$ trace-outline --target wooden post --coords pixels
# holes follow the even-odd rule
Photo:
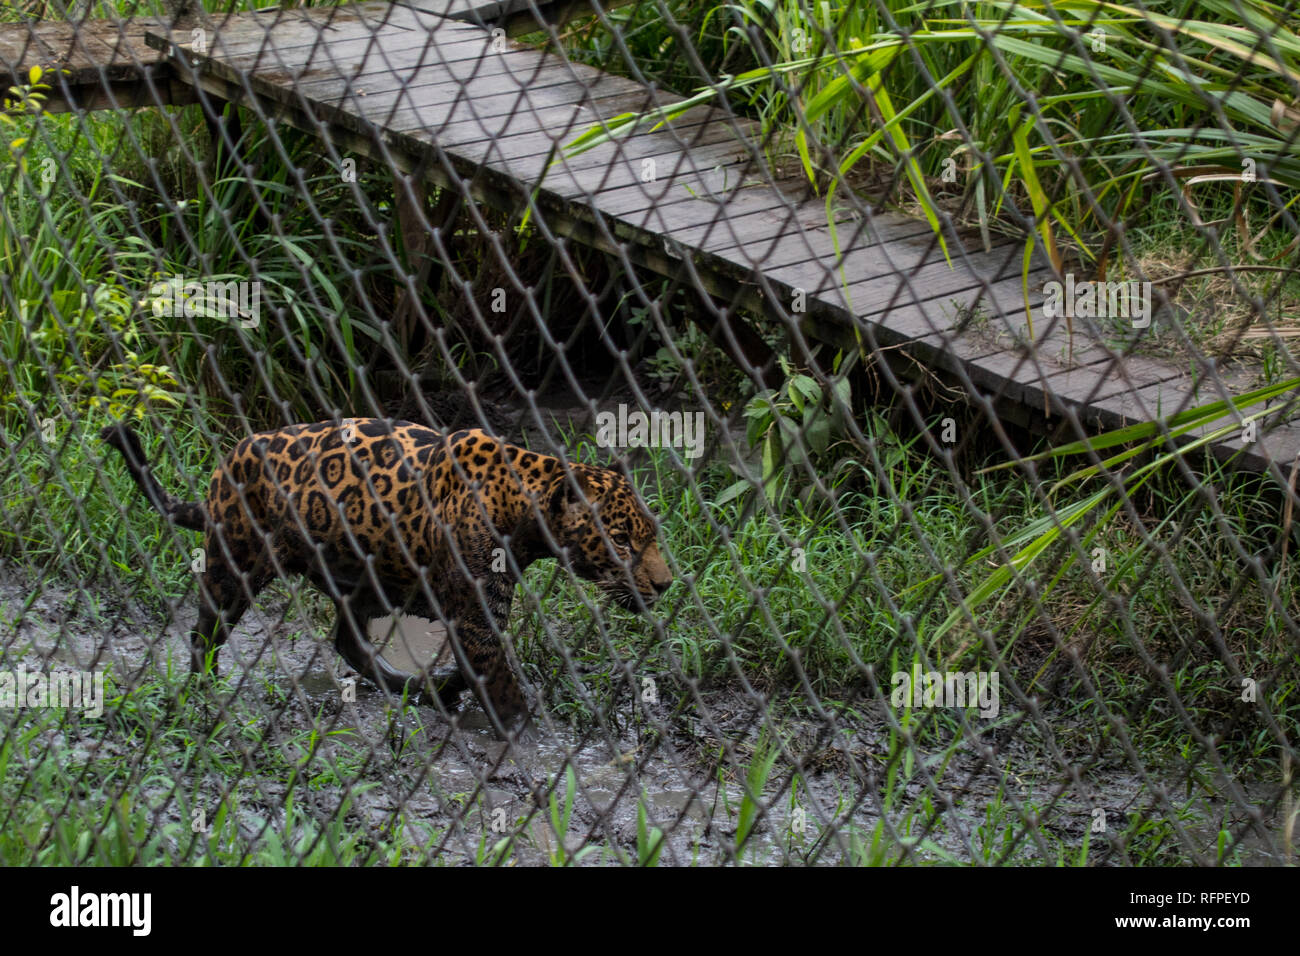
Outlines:
[[[402,239],[408,271],[413,271],[415,289],[424,289],[439,277],[433,273],[433,266],[439,263],[432,230],[446,231],[454,222],[460,207],[461,198],[453,189],[443,189],[432,213],[426,214],[429,186],[427,180],[416,171],[407,176],[396,170],[394,174],[397,220]],[[393,333],[401,353],[410,357],[410,351],[423,310],[417,296],[413,297],[407,287],[402,287],[394,310]]]

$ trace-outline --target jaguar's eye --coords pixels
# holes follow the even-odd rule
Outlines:
[[[611,539],[615,546],[624,549],[630,548],[631,542],[630,536],[625,533],[616,533],[611,536]]]

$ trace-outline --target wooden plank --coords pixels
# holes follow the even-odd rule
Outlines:
[[[722,256],[743,245],[747,238],[759,232],[774,231],[779,234],[784,230],[805,233],[826,228],[825,208],[820,202],[806,202],[799,198],[791,199],[789,195],[772,187],[767,190],[773,201],[751,211],[741,212],[728,217],[728,224],[734,228],[725,236],[706,226],[695,226],[679,230],[673,234],[673,239],[684,246],[693,246]]]
[[[58,22],[54,23],[24,23],[0,25],[0,69],[15,81],[25,81],[31,67],[38,66],[45,70],[63,69],[69,71],[65,76],[68,83],[76,85],[124,74],[132,68],[130,62],[118,62],[115,49],[99,37],[100,30],[93,21],[80,25]],[[153,63],[162,62],[158,54],[152,54]]]
[[[451,83],[378,93],[361,83],[334,81],[325,95],[313,95],[312,84],[302,84],[293,92],[303,103],[316,102],[352,111],[377,126],[405,132],[450,121],[453,115],[489,118],[509,115],[530,104],[551,106],[569,103],[593,111],[589,121],[595,122],[598,114],[606,112],[604,102],[621,97],[618,105],[637,108],[646,105],[645,91],[618,84],[607,84],[589,89],[578,87],[556,73],[548,73],[527,87],[492,93],[468,92],[457,84]],[[694,128],[701,120],[693,116],[683,121],[683,128]]]
[[[497,134],[477,119],[460,121],[449,126],[407,128],[403,132],[432,135],[444,149],[466,150],[486,142],[492,147],[481,155],[481,160],[521,171],[529,167],[537,169],[535,178],[548,183],[550,174],[557,167],[576,180],[595,170],[603,171],[606,176],[621,176],[627,180],[635,180],[643,159],[651,158],[657,161],[676,154],[656,150],[653,143],[639,143],[631,151],[613,143],[573,160],[562,159],[562,144],[590,124],[590,117],[571,104],[560,111],[548,128],[531,130],[525,127],[517,132],[508,128]],[[700,123],[678,131],[701,139],[695,145],[696,149],[720,144],[722,133],[712,124]],[[593,110],[627,103],[626,93],[594,100],[590,105]],[[548,172],[544,164],[552,159],[556,165]]]
[[[897,215],[882,214],[871,217],[870,221],[856,222],[839,227],[838,236],[832,236],[823,219],[820,228],[792,230],[769,220],[768,229],[755,229],[751,238],[720,251],[707,244],[702,247],[728,259],[768,270],[818,267],[841,283],[840,274],[852,277],[851,294],[875,278],[920,268],[921,255],[931,262],[942,263],[937,245],[927,254],[923,252],[901,262],[891,262],[895,249],[908,250],[908,241],[934,243],[934,234],[926,221]],[[1010,241],[1001,241],[995,249],[1007,249]],[[954,249],[954,258],[960,259],[961,247]],[[972,268],[966,262],[953,267]],[[825,207],[817,204],[823,215]]]
[[[1224,427],[1232,427],[1229,436],[1215,443],[1213,454],[1220,461],[1231,462],[1235,467],[1263,471],[1275,464],[1287,471],[1300,453],[1300,421],[1293,420],[1283,423],[1265,421],[1257,430],[1257,441],[1247,446],[1240,425],[1240,416],[1228,414],[1193,430],[1175,440],[1182,445]],[[1227,372],[1219,381],[1205,377],[1194,383],[1187,377],[1178,383],[1182,404],[1187,408],[1226,398],[1230,394],[1239,394],[1259,384],[1253,376]],[[1137,397],[1147,401],[1167,401],[1168,395],[1159,395],[1157,386],[1143,390],[1148,394]],[[1169,408],[1164,414],[1170,414],[1178,409]],[[1114,403],[1102,402],[1101,408]]]
[[[603,191],[611,188],[607,183],[599,183],[598,188],[593,190],[593,184],[589,179],[583,179],[576,177],[572,177],[571,187],[573,187],[572,191],[591,194],[594,191]],[[659,197],[652,194],[647,199],[642,196],[638,196],[630,206],[622,207],[627,211],[636,211],[639,209],[646,208],[652,202],[661,202]],[[539,151],[536,155],[543,155],[542,150],[549,152],[550,143],[538,143]],[[491,129],[483,131],[486,134],[499,134],[509,130],[498,126],[498,129]],[[367,117],[371,121],[375,122],[379,126],[385,126],[386,123],[371,114]],[[459,96],[460,99],[465,99],[465,91],[459,91],[451,96]],[[526,64],[523,69],[536,70],[536,64]],[[399,95],[403,95],[412,96],[411,91],[408,87],[407,90],[402,91]],[[468,142],[477,142],[483,138],[481,134],[472,140]],[[592,77],[599,77],[599,73],[590,70]],[[591,168],[595,168],[596,163],[590,163]],[[369,104],[365,112],[370,113]],[[424,120],[428,120],[429,116],[423,116]],[[711,160],[715,157],[711,155],[707,158]],[[675,151],[676,147],[668,147]],[[607,205],[602,202],[602,207]],[[512,153],[512,155],[517,155],[517,153]],[[641,191],[639,186],[637,191]],[[564,69],[568,69],[566,65]]]
[[[340,34],[342,30],[366,19],[361,11],[346,12],[344,7],[316,8],[272,8],[235,14],[204,17],[179,23],[165,20],[159,28],[148,32],[146,41],[150,47],[165,54],[177,49],[188,55],[207,57],[221,57],[238,51],[249,52],[271,45],[287,50],[300,46],[305,48],[320,42],[323,33]],[[203,50],[195,50],[194,45],[195,30],[202,31]],[[332,11],[341,22],[331,24],[325,19]],[[382,5],[370,0],[369,6]],[[372,29],[383,29],[376,23]]]
[[[446,78],[435,76],[411,83],[409,75],[421,69],[495,63],[504,67],[567,64],[568,60],[536,50],[510,45],[498,52],[490,38],[474,27],[448,21],[429,31],[393,24],[358,33],[334,35],[338,28],[327,28],[319,22],[307,21],[270,31],[260,27],[242,27],[238,35],[218,36],[210,51],[213,58],[247,71],[291,68],[299,72],[325,66],[333,72],[322,73],[318,80],[325,81],[339,75],[366,76],[376,80],[377,91],[426,84]],[[193,52],[188,34],[175,39],[180,49]]]
[[[219,34],[209,45],[211,55],[229,64],[249,70],[287,68],[304,70],[327,66],[338,72],[346,61],[356,60],[356,66],[377,76],[392,75],[422,50],[434,57],[444,56],[462,59],[488,54],[489,45],[478,30],[460,24],[444,23],[434,29],[415,29],[400,23],[390,23],[358,31],[342,32],[340,27],[309,20],[278,27],[245,26],[237,32]],[[188,35],[176,40],[181,49],[193,51]]]
[[[150,31],[158,29],[160,21],[150,16],[120,22],[108,21],[99,21],[93,29],[94,35],[110,50],[107,62],[98,62],[90,65],[94,70],[107,69],[111,75],[119,70],[121,79],[132,78],[140,69],[148,67],[157,70],[169,70],[166,56],[148,45],[147,36]]]
[[[928,230],[924,233],[892,238],[887,242],[855,247],[845,260],[854,267],[850,274],[856,276],[849,288],[850,296],[865,294],[869,299],[892,294],[890,278],[906,276],[912,282],[941,281],[949,273],[969,272],[986,268],[996,268],[996,279],[1022,271],[1022,244],[1008,240],[999,241],[989,253],[981,249],[971,252],[959,248],[952,251],[953,262],[950,266],[940,252],[933,232]]]
[[[469,119],[443,127],[414,131],[418,135],[435,137],[442,148],[455,150],[521,173],[528,172],[528,182],[544,182],[550,189],[567,181],[580,184],[587,196],[608,191],[619,183],[627,183],[641,188],[651,185],[639,182],[642,168],[639,159],[609,155],[603,164],[591,163],[578,164],[562,159],[562,143],[587,124],[579,120],[571,105],[544,109],[523,119],[520,114],[503,118]],[[720,150],[730,156],[735,144],[724,140],[702,143],[690,155]],[[533,127],[531,121],[538,118],[548,120],[541,128]],[[660,158],[668,160],[675,154],[661,154]],[[548,169],[546,162],[553,159],[554,165]]]
[[[650,146],[642,147],[637,151],[641,153],[640,157],[670,155],[682,149],[675,142],[663,147]],[[477,104],[479,100],[476,98],[467,98],[464,91],[459,89],[452,92],[442,92],[443,99],[458,98],[462,101],[468,101],[474,104],[474,109],[478,110]],[[608,160],[603,156],[593,156],[584,164],[590,166],[608,166]],[[407,126],[406,122],[391,122],[387,124],[370,114],[369,118],[378,125],[389,125],[401,128]],[[538,155],[549,152],[552,145],[549,138],[543,142],[538,142]],[[639,200],[633,206],[620,208],[619,212],[636,211],[641,208],[646,208],[646,203]],[[581,181],[576,184],[581,187],[581,190],[589,194],[593,192],[589,181]],[[516,150],[507,151],[503,151],[503,155],[513,157],[527,155]],[[641,137],[634,137],[630,142],[639,143],[646,143],[651,141]],[[628,181],[633,182],[635,170],[628,169]],[[506,101],[510,101],[511,105],[515,104],[518,100],[507,94]],[[593,191],[602,191],[608,187],[608,183],[604,183],[599,189]],[[658,196],[654,196],[654,202],[658,203],[664,201]],[[602,200],[601,204],[602,208],[608,208],[608,203]],[[421,116],[421,121],[429,120],[430,116]],[[479,137],[468,142],[476,142]],[[579,162],[585,157],[578,157]],[[669,134],[664,134],[667,139]],[[569,168],[574,168],[570,164]],[[528,89],[532,90],[533,86]],[[637,106],[641,107],[642,103]],[[610,151],[614,150],[613,146]],[[406,116],[405,112],[402,116]]]
[[[703,241],[701,247],[717,254],[733,258],[740,255],[756,264],[772,260],[769,250],[750,252],[750,245],[760,249],[762,241],[774,246],[786,243],[791,238],[801,239],[805,258],[830,258],[833,262],[842,259],[844,251],[850,247],[869,246],[900,239],[930,234],[930,225],[923,220],[886,211],[859,218],[850,210],[840,210],[836,221],[837,235],[833,237],[828,226],[826,208],[822,201],[814,200],[770,211],[751,220],[741,234],[747,237],[731,243]],[[792,265],[805,260],[799,259],[782,263]]]
[[[1011,388],[1032,389],[1036,404],[1050,414],[1052,405],[1046,399],[1053,396],[1058,403],[1077,400],[1081,395],[1103,386],[1115,362],[1122,360],[1100,343],[1092,343],[1077,353],[1074,363],[1069,360],[1066,340],[1063,334],[1044,341],[1036,342],[1033,347],[1021,346],[1019,352],[1032,351],[1034,358],[1031,369],[1013,369],[1005,373]]]
[[[1300,457],[1300,422],[1293,421],[1261,431],[1258,443],[1243,456],[1243,464],[1256,470],[1263,471],[1271,464],[1277,466],[1285,480],[1289,480],[1290,470]],[[1243,445],[1239,437],[1223,443],[1220,447],[1225,454],[1232,454]]]
[[[1212,396],[1200,396],[1187,378],[1176,382],[1163,382],[1096,402],[1084,408],[1081,417],[1096,427],[1117,427],[1126,424],[1168,416],[1203,403]],[[1263,472],[1273,463],[1288,465],[1300,450],[1300,422],[1293,421],[1260,432],[1258,442],[1247,448],[1242,440],[1242,434],[1236,430],[1225,440],[1218,441],[1212,450],[1215,457],[1221,461],[1231,461],[1235,467]],[[1178,444],[1185,444],[1222,426],[1239,424],[1236,416],[1225,416],[1177,438]]]
[[[503,28],[508,36],[527,34],[551,26],[560,27],[574,19],[595,14],[589,0],[485,0],[415,0],[404,5],[482,26]],[[605,0],[601,7],[607,11],[633,0]]]
[[[275,55],[297,51],[278,71],[266,68],[267,44],[246,36],[233,59],[205,61],[200,82],[213,91],[249,88],[294,122],[371,155],[393,158],[406,169],[423,159],[428,176],[512,211],[534,193],[544,227],[667,274],[685,274],[703,289],[758,309],[787,304],[795,287],[809,290],[809,314],[799,326],[830,341],[852,341],[855,324],[886,350],[898,347],[998,399],[1051,416],[1076,407],[1091,423],[1116,422],[1152,403],[1194,402],[1198,389],[1171,363],[1115,353],[1080,324],[1080,348],[1070,355],[1062,322],[1041,316],[1042,281],[1052,273],[1036,260],[1025,299],[1019,242],[967,252],[963,236],[952,237],[953,263],[946,262],[925,222],[882,214],[843,230],[838,260],[821,201],[805,199],[802,183],[768,182],[753,190],[747,183],[769,178],[749,147],[727,129],[733,122],[722,110],[684,118],[673,132],[642,133],[547,167],[556,147],[597,120],[648,103],[649,90],[528,49],[484,57],[482,33],[458,43],[451,34],[413,36],[414,30],[391,30],[375,42],[368,23],[326,38],[287,33],[268,48]],[[971,307],[981,305],[995,315],[980,330],[960,327]],[[1039,340],[1024,342],[1026,304],[1035,316]],[[656,159],[655,181],[640,182],[641,160]],[[754,136],[756,125],[743,121],[734,124],[742,136]]]
[[[526,131],[530,125],[537,125],[537,117],[517,110],[509,112],[502,111],[501,115],[510,119],[510,125],[482,130],[474,129],[476,141],[485,139],[485,137],[509,132],[513,126],[520,125]],[[264,87],[270,95],[276,96],[283,101],[287,97],[272,83]],[[424,123],[447,113],[445,106],[439,113],[432,116],[426,114],[421,118]],[[363,117],[382,128],[385,124],[381,118],[368,115]],[[545,155],[543,150],[549,150],[549,143],[539,144],[536,156]],[[261,75],[254,74],[254,84],[260,86],[263,82]],[[362,100],[366,105],[365,113],[369,114],[372,100]],[[443,140],[445,131],[439,131],[439,139]],[[585,188],[590,186],[590,182],[580,184]],[[465,99],[461,94],[460,99]]]
[[[510,127],[499,127],[494,129],[486,126],[481,130],[475,130],[476,137],[468,142],[476,142],[483,139],[501,135],[510,132]],[[548,152],[553,144],[553,140],[546,138],[538,143],[538,155],[544,151]],[[589,182],[583,182],[579,181],[578,184],[582,187],[584,192],[591,194],[593,191]],[[522,156],[518,151],[511,151],[508,155],[512,158]],[[507,95],[504,99],[517,103],[519,99]],[[463,90],[457,93],[464,102]],[[451,145],[460,145],[453,140]],[[523,125],[527,126],[528,122],[526,119]],[[381,121],[376,125],[385,125]],[[518,120],[517,113],[514,119]],[[593,192],[598,192],[602,190],[598,189]],[[600,203],[603,208],[605,203]],[[538,117],[538,121],[544,118]],[[409,90],[405,91],[409,95]],[[422,117],[422,119],[427,119],[427,117]]]
[[[624,212],[617,216],[602,214],[590,205],[583,206],[578,212],[584,220],[594,222],[598,217],[605,229],[618,238],[661,248],[676,260],[696,253],[698,243],[680,242],[676,239],[677,234],[696,233],[707,235],[732,231],[732,220],[755,212],[769,210],[774,203],[789,203],[792,197],[779,185],[766,189],[743,189],[727,194],[718,203],[694,196],[685,190],[680,194],[674,193],[668,200],[651,203],[639,210]],[[542,195],[542,203],[547,202],[548,196]]]
[[[145,40],[147,30],[156,28],[157,20],[143,18],[133,21],[29,22],[0,25],[0,79],[7,85],[25,82],[32,66],[39,66],[48,71],[43,81],[50,86],[45,105],[48,112],[59,112],[71,109],[122,108],[146,105],[167,105],[175,101],[170,85],[171,66],[165,57],[149,48]]]
[[[1069,400],[1056,386],[1061,374],[1069,374],[1071,370],[1063,368],[1050,357],[1034,349],[1018,348],[986,356],[978,360],[981,367],[998,378],[1000,383],[992,392],[1012,399],[1037,410],[1046,417],[1055,410],[1058,414]],[[1089,367],[1082,370],[1095,378],[1096,368]]]
[[[383,116],[385,128],[407,133],[437,133],[444,142],[462,142],[445,138],[447,134],[459,136],[475,124],[499,138],[541,131],[550,133],[545,153],[556,140],[570,140],[595,122],[644,103],[644,91],[611,89],[594,96],[585,96],[582,90],[570,84],[517,92],[494,94],[472,100],[462,97],[424,104],[418,110],[406,107],[391,113],[382,103],[373,111],[368,99],[360,112],[373,124]],[[701,132],[702,122],[692,122],[680,128],[688,134]],[[557,117],[564,122],[563,132],[558,132],[555,125]],[[583,165],[598,165],[598,161],[589,160]],[[475,136],[462,141],[475,142]],[[579,168],[575,161],[569,168]]]
[[[688,227],[706,222],[710,207],[746,191],[738,183],[744,183],[749,160],[741,145],[733,142],[723,142],[688,151],[678,151],[668,169],[658,168],[655,182],[643,183],[630,171],[611,183],[607,175],[597,182],[561,170],[549,172],[546,182],[547,188],[563,200],[578,201],[591,206],[593,212],[606,220],[617,219],[627,220],[656,206],[656,217],[669,226]]]
[[[321,78],[303,77],[299,79],[299,91],[304,97],[327,102],[340,102],[359,91],[381,103],[394,105],[404,96],[409,98],[408,107],[417,108],[422,104],[442,102],[447,96],[467,98],[468,94],[462,84],[479,83],[478,96],[485,96],[497,93],[530,91],[540,87],[575,84],[593,92],[640,92],[651,105],[651,91],[623,78],[608,75],[576,78],[570,64],[558,58],[499,54],[484,55],[478,38],[467,38],[451,46],[433,47],[420,43],[404,50],[368,50],[356,61]],[[528,83],[501,84],[497,90],[481,86],[503,76],[527,76]],[[466,77],[453,72],[452,64],[474,68]],[[661,101],[670,99],[666,94],[658,94]],[[243,66],[238,60],[232,65]]]
[[[828,315],[824,301],[813,300],[812,313],[800,323],[806,335],[854,350],[858,344],[851,330],[851,325],[857,325],[861,332],[862,341],[880,349],[879,357],[896,365],[898,370],[915,372],[915,367],[905,362],[895,362],[894,356],[905,354],[928,369],[949,373],[960,382],[978,381],[994,394],[1002,379],[992,379],[977,366],[987,357],[1010,351],[998,342],[960,331],[965,304],[948,299],[938,299],[921,304],[897,308],[882,316],[845,322],[842,311],[837,319],[833,310]],[[829,325],[823,320],[828,317],[832,321]]]
[[[488,60],[466,59],[450,65],[427,63],[419,67],[414,60],[404,68],[401,83],[385,75],[383,84],[327,70],[328,79],[314,81],[315,73],[295,76],[290,70],[278,75],[262,70],[252,74],[254,81],[294,85],[293,93],[305,102],[319,102],[355,110],[380,125],[397,124],[401,129],[413,125],[412,118],[426,113],[433,118],[443,115],[438,107],[459,103],[461,108],[482,115],[505,115],[526,102],[533,89],[543,90],[567,84],[577,91],[567,66],[557,63],[538,68],[539,59],[492,57]],[[587,84],[592,95],[640,93],[644,101],[645,91],[626,83],[605,82]],[[413,56],[424,55],[422,51],[413,51]],[[480,109],[480,101],[489,101]],[[242,70],[238,63],[232,68]]]
[[[365,0],[365,2],[333,6],[272,8],[217,16],[205,15],[200,20],[168,30],[169,23],[152,32],[151,46],[166,52],[174,45],[191,53],[192,30],[199,27],[207,32],[205,56],[224,58],[253,54],[263,48],[273,48],[287,53],[320,46],[323,41],[357,42],[381,34],[405,33],[411,36],[444,29],[468,34],[471,28],[385,0]]]
[[[734,158],[740,145],[733,142],[720,142],[689,151],[679,151],[673,166],[666,171],[660,170],[655,182],[641,183],[636,169],[619,170],[617,165],[605,168],[589,166],[571,170],[561,164],[546,170],[545,190],[564,200],[585,202],[604,217],[623,216],[646,210],[659,203],[689,194],[688,190],[706,194],[714,192],[725,175],[719,176],[715,171],[720,163],[732,171],[743,167]],[[535,154],[512,162],[501,170],[517,173],[523,182],[535,182],[545,168],[544,155]],[[473,162],[490,162],[491,141],[477,140],[457,150],[459,154]],[[432,142],[434,137],[424,131],[408,134],[421,141]]]
[[[570,176],[571,193],[584,193],[588,194],[612,188],[608,183],[599,183],[594,187],[589,178],[579,179]],[[655,203],[662,202],[659,196],[652,194],[648,196],[642,195],[643,191],[638,184],[636,188],[637,194],[632,203],[622,207],[627,211],[632,212],[647,208]],[[533,154],[540,157],[546,154],[550,147],[550,142],[537,143],[537,152]],[[584,165],[596,168],[600,165],[608,167],[607,161],[601,161],[598,157],[594,157]],[[374,122],[374,126],[386,126],[380,117],[366,116],[367,120]],[[515,113],[514,122],[523,122],[525,130],[529,121]],[[500,127],[494,130],[489,130],[489,133],[499,134],[508,131],[508,127]],[[475,156],[472,151],[467,154],[478,160],[486,159],[485,152]],[[482,142],[484,136],[477,130],[473,130],[479,135],[470,142]],[[538,162],[531,171],[537,173],[541,172],[542,164]],[[724,152],[729,154],[737,144],[732,144],[732,146],[725,148]],[[711,151],[707,155],[711,161],[718,153]],[[680,152],[680,148],[673,144],[671,148],[672,152]],[[629,182],[633,182],[633,176],[628,175]],[[673,134],[662,134],[668,139]],[[369,113],[369,100],[364,100],[368,103],[367,113]],[[602,202],[602,207],[610,203]],[[429,116],[425,116],[423,120],[428,120]],[[439,135],[439,140],[443,139],[442,135]],[[549,180],[549,185],[553,182]]]
[[[237,33],[219,33],[202,41],[209,48],[205,51],[198,50],[189,32],[171,36],[172,47],[194,65],[215,59],[250,73],[260,71],[281,71],[280,80],[311,77],[332,77],[337,75],[344,60],[365,55],[369,51],[382,50],[385,44],[405,43],[416,48],[430,46],[428,38],[398,26],[381,29],[345,40],[337,40],[330,35],[330,30],[317,22],[296,20],[279,25],[242,25]]]
[[[1077,389],[1094,387],[1098,378],[1106,378],[1108,365],[1122,355],[1107,344],[1103,337],[1097,334],[1086,320],[1075,319],[1074,335],[1070,334],[1068,323],[1063,316],[1047,317],[1037,305],[1034,309],[1034,332],[1031,340],[1027,322],[1017,320],[1015,329],[1010,330],[1011,337],[1020,339],[1025,347],[1030,347],[1057,369],[1048,378],[1047,387],[1061,390],[1062,397],[1072,397]]]
[[[13,75],[25,77],[32,66],[51,67],[56,63],[58,56],[47,39],[52,31],[38,29],[37,24],[6,25],[0,32],[0,64]]]
[[[894,309],[875,317],[855,320],[870,328],[883,345],[893,347],[905,345],[909,353],[926,357],[932,363],[955,371],[960,362],[964,367],[975,361],[983,361],[985,357],[1002,355],[1017,356],[1023,352],[1022,348],[1012,347],[995,338],[962,329],[970,304],[942,298]],[[1040,293],[1035,301],[1031,301],[1031,306],[1039,306],[1042,297]],[[991,295],[997,296],[999,284],[994,282]]]
[[[903,306],[886,313],[890,328],[908,336],[902,343],[955,349],[959,354],[992,354],[1004,351],[1018,352],[1030,349],[1023,331],[1026,322],[1024,308],[1004,309],[1001,304],[1020,291],[1020,282],[1017,278],[991,283],[988,290],[981,289],[968,298],[954,302],[949,298],[918,305]],[[1044,298],[1040,282],[1032,282],[1028,300],[1030,310],[1039,311]],[[910,321],[906,318],[919,312],[925,318],[919,322]],[[931,315],[936,311],[947,320],[938,324]],[[1051,356],[1039,343],[1037,354],[1041,357]]]
[[[902,239],[899,243],[850,249],[843,264],[831,272],[823,262],[812,260],[790,266],[763,267],[764,275],[821,298],[830,298],[853,315],[865,316],[931,299],[970,293],[969,299],[986,282],[1019,278],[1019,261],[1012,270],[1003,249],[995,248],[992,253],[976,252],[967,257],[973,269],[966,265],[950,267],[942,260],[914,265],[910,273],[892,271],[886,250],[906,242]],[[841,268],[846,276],[871,275],[868,279],[853,282],[846,287],[840,277]],[[1017,307],[1023,306],[1023,296],[1017,295]]]
[[[1187,378],[1171,379],[1115,390],[1110,395],[1091,399],[1086,406],[1091,414],[1099,410],[1109,412],[1124,422],[1153,421],[1193,406]]]

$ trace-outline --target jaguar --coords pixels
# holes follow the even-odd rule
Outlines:
[[[180,501],[168,494],[154,475],[138,434],[124,422],[105,427],[100,438],[119,451],[145,500],[175,526],[204,533],[198,618],[190,634],[191,667],[196,674],[215,673],[220,649],[260,591],[275,579],[303,575],[335,603],[333,644],[349,666],[384,689],[397,693],[430,690],[448,707],[471,687],[499,735],[528,715],[528,705],[502,641],[517,581],[532,562],[553,557],[626,608],[646,612],[674,581],[657,541],[657,521],[621,471],[561,460],[507,443],[478,428],[444,433],[404,421],[359,418],[292,426],[245,437],[213,471],[204,502]],[[439,619],[446,623],[455,664],[419,676],[396,669],[378,653],[368,637],[368,622],[395,612]]]

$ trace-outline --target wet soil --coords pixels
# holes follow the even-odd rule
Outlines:
[[[541,713],[526,742],[500,742],[470,694],[448,715],[429,705],[403,705],[351,673],[325,641],[329,621],[294,613],[303,604],[273,595],[242,620],[221,659],[242,728],[228,732],[292,755],[314,727],[317,749],[292,797],[300,810],[327,824],[349,800],[348,827],[390,839],[400,817],[412,859],[457,863],[480,861],[497,841],[516,833],[507,859],[522,864],[554,863],[564,849],[589,864],[637,860],[638,806],[665,835],[660,864],[781,864],[885,862],[1056,862],[1090,838],[1089,862],[1119,862],[1104,833],[1089,833],[1102,809],[1112,833],[1130,812],[1173,821],[1177,861],[1210,861],[1220,828],[1243,829],[1241,862],[1277,864],[1280,826],[1275,808],[1249,829],[1243,822],[1269,793],[1264,783],[1218,781],[1196,800],[1160,797],[1157,786],[1178,793],[1180,781],[1148,765],[1138,774],[1117,751],[1097,759],[1069,749],[1068,741],[1089,739],[1088,729],[1025,719],[1008,707],[991,727],[978,722],[951,747],[891,744],[891,715],[877,702],[828,702],[822,715],[738,686],[660,686],[654,700],[624,700],[596,721]],[[185,665],[190,608],[151,610],[125,597],[0,569],[0,667],[110,668],[116,685],[125,689]],[[241,833],[256,841],[265,825],[284,826],[289,774],[256,753],[238,773],[222,775],[166,752],[152,754],[175,780],[148,787],[135,799],[148,801],[159,821],[182,820],[174,791],[208,793],[214,803],[234,790]],[[114,733],[114,721],[78,719],[48,733],[48,746],[89,759],[142,756]],[[371,632],[391,642],[387,654],[399,667],[445,653],[442,625],[410,619]],[[746,780],[762,780],[762,801],[747,841],[737,850],[737,831],[746,817]],[[750,775],[762,749],[765,723],[784,743],[765,778]],[[562,816],[568,768],[572,768],[575,792],[570,823],[562,835],[552,825],[551,792]],[[0,714],[2,723],[22,720],[21,710]]]

